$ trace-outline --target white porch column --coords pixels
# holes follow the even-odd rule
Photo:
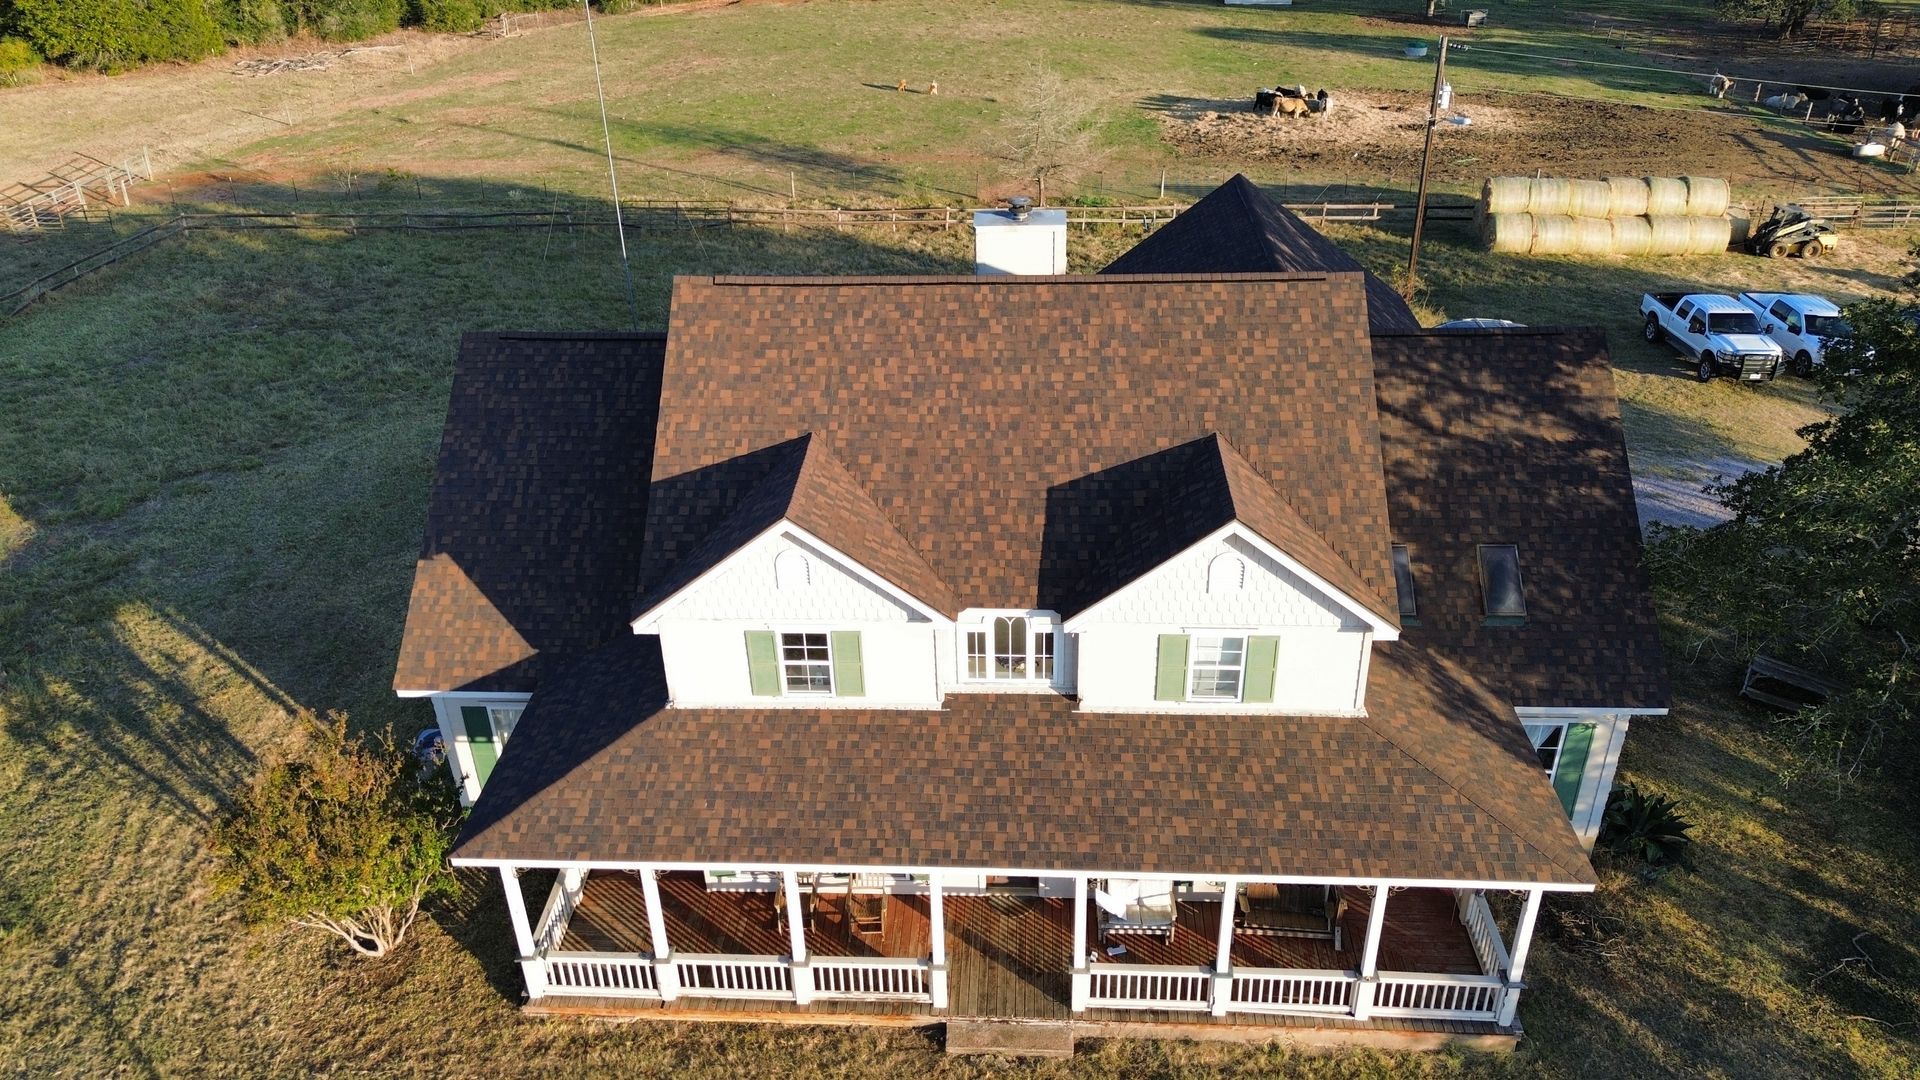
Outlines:
[[[1522,977],[1544,892],[1538,888],[1530,890],[1517,926],[1507,976],[1507,986],[1504,992],[1497,1022],[1503,1027],[1511,1027],[1516,1017],[1519,997],[1524,985]]]
[[[1070,1007],[1073,1012],[1083,1012],[1087,1007],[1091,985],[1091,973],[1088,967],[1087,922],[1088,879],[1084,876],[1075,876],[1072,903],[1072,950]]]
[[[518,957],[530,1000],[544,997],[546,990],[546,975],[545,962],[537,953],[524,896],[519,879],[519,868],[502,865],[499,869],[515,940]]]
[[[1378,976],[1378,957],[1388,898],[1388,888],[1384,885],[1375,885],[1370,906],[1368,927],[1359,969],[1360,979],[1355,988],[1354,1003],[1354,1015],[1356,1019],[1365,1020],[1370,1018]]]
[[[807,953],[805,937],[806,914],[802,907],[802,898],[797,871],[787,870],[782,872],[782,883],[785,893],[789,941],[792,960],[790,968],[795,1003],[804,1005],[810,1003],[813,997],[813,985]]]
[[[934,1008],[946,1008],[948,1004],[948,973],[946,962],[944,899],[942,884],[938,873],[929,873],[928,878],[928,889],[930,932],[930,983],[931,1003]]]
[[[675,1000],[679,995],[678,971],[674,964],[658,888],[658,870],[647,866],[638,873],[642,891],[648,926],[656,986],[665,1002]]]
[[[1227,1015],[1231,999],[1231,954],[1234,926],[1235,900],[1239,885],[1236,879],[1226,878],[1223,886],[1216,946],[1216,959],[1211,985],[1211,1013],[1215,1016]]]

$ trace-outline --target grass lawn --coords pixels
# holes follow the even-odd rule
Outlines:
[[[458,332],[474,328],[613,327],[625,322],[609,237],[538,232],[415,234],[200,234],[171,243],[51,299],[0,330],[0,1059],[21,1075],[493,1074],[574,1070],[701,1075],[1910,1076],[1920,1066],[1914,986],[1920,985],[1912,817],[1873,786],[1835,792],[1781,774],[1795,759],[1756,731],[1763,718],[1732,703],[1724,672],[1681,669],[1675,716],[1637,723],[1624,774],[1680,797],[1699,824],[1699,870],[1644,883],[1610,870],[1598,898],[1565,906],[1545,921],[1522,1017],[1532,1037],[1513,1060],[1457,1056],[1303,1058],[1283,1050],[1107,1043],[1072,1061],[1014,1068],[944,1057],[920,1034],[522,1021],[498,885],[480,879],[461,903],[434,914],[402,958],[388,965],[354,964],[329,945],[284,930],[248,931],[207,887],[206,824],[225,793],[288,737],[288,709],[347,709],[358,727],[413,731],[429,722],[426,708],[387,691]],[[635,244],[643,318],[663,318],[670,273],[703,271],[897,272],[965,268],[966,234],[685,233]],[[1519,262],[1482,255],[1446,238],[1430,254],[1429,307],[1452,314],[1515,314],[1491,307],[1523,297],[1534,322],[1574,319],[1614,296],[1621,306],[1668,274],[1706,273],[1705,266]],[[1715,419],[1719,408],[1755,402],[1756,391],[1720,384],[1697,388],[1621,337],[1614,299],[1604,305],[1625,363],[1621,385],[1674,387],[1670,397],[1645,396],[1627,415],[1637,440],[1696,421],[1745,453],[1777,451],[1776,435]],[[1341,237],[1388,270],[1397,239],[1368,230]],[[1129,241],[1077,234],[1074,259],[1089,268]],[[1756,392],[1818,415],[1785,384]]]

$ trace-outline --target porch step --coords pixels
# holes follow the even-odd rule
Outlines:
[[[1064,1023],[992,1020],[950,1020],[946,1025],[945,1049],[948,1054],[993,1054],[1016,1056],[1072,1057],[1074,1053],[1074,1035],[1071,1025]]]

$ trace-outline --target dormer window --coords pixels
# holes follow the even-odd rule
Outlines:
[[[1193,635],[1189,662],[1188,701],[1241,701],[1246,659],[1246,637],[1237,635]]]
[[[1521,619],[1526,615],[1521,576],[1518,561],[1517,546],[1509,544],[1488,544],[1478,546],[1485,615],[1492,619]]]
[[[970,681],[1007,682],[1050,682],[1054,677],[1057,646],[1057,631],[1053,615],[1048,613],[1036,615],[1001,615],[985,617],[977,629],[966,629],[962,635],[964,651],[964,678]]]
[[[785,694],[832,694],[833,686],[831,651],[828,633],[805,632],[801,633],[784,633],[780,635],[782,674]]]

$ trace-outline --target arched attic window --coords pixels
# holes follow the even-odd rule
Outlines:
[[[775,588],[781,591],[793,591],[807,588],[811,583],[811,564],[807,556],[801,552],[789,549],[779,552],[774,559]]]
[[[1221,595],[1237,593],[1244,589],[1246,577],[1246,561],[1240,556],[1228,553],[1216,556],[1209,564],[1207,575],[1207,591],[1209,595]]]

